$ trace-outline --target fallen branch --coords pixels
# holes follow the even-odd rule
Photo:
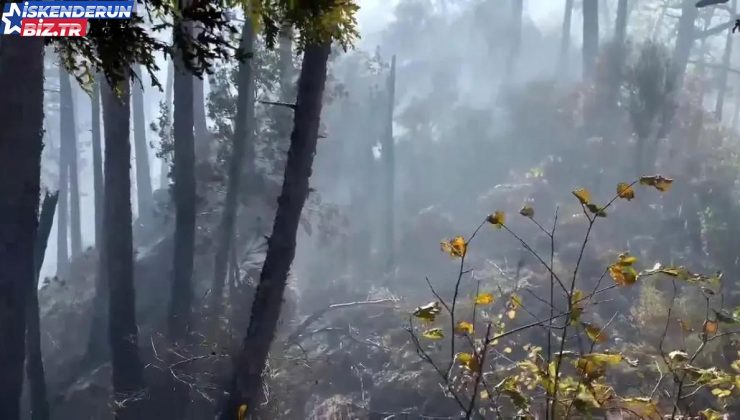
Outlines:
[[[297,344],[300,336],[307,330],[309,326],[315,322],[331,310],[357,306],[381,304],[393,302],[394,303],[399,301],[395,298],[386,298],[388,299],[383,299],[332,304],[318,311],[306,318],[290,336],[286,340],[286,347],[289,347],[294,344]]]

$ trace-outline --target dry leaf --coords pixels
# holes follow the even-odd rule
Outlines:
[[[577,197],[581,204],[586,205],[590,204],[590,199],[591,197],[589,191],[584,188],[580,188],[573,191],[572,192],[573,195]]]
[[[492,293],[481,293],[476,296],[475,303],[477,305],[485,305],[493,303],[495,299]]]
[[[444,338],[444,334],[441,328],[433,328],[427,330],[423,332],[422,336],[428,339],[437,340]]]
[[[413,313],[414,316],[428,322],[434,321],[436,317],[441,311],[441,307],[439,302],[435,301],[423,306],[417,307]]]
[[[632,200],[635,196],[634,190],[632,188],[629,184],[623,183],[619,183],[617,186],[617,194],[619,198],[622,198],[628,200]]]
[[[533,218],[535,213],[533,207],[529,205],[524,205],[520,211],[520,215],[530,218]]]
[[[442,251],[447,253],[453,257],[462,257],[466,252],[467,248],[467,244],[462,236],[457,236],[451,240],[445,240],[440,243]]]
[[[646,176],[640,178],[639,183],[645,185],[652,186],[662,192],[667,191],[671,187],[673,180],[669,178],[666,178],[660,175],[656,175],[654,176]]]
[[[501,228],[505,223],[505,213],[497,210],[492,214],[491,214],[487,217],[487,221],[491,224],[498,228]]]
[[[455,328],[455,333],[462,335],[469,334],[467,335],[472,335],[474,331],[474,327],[472,323],[465,321],[462,321],[458,322]]]

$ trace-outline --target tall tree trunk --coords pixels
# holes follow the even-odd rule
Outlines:
[[[289,25],[284,25],[279,32],[278,45],[278,68],[280,88],[280,101],[287,103],[293,103],[295,100],[295,84],[294,80],[296,71],[293,61],[293,28]],[[285,162],[290,143],[290,138],[292,127],[293,113],[289,108],[283,107],[274,107],[275,118],[276,122],[276,129],[278,136],[278,160],[275,166],[277,173],[284,173]]]
[[[560,49],[558,61],[559,61],[558,66],[560,76],[566,76],[569,70],[568,67],[569,62],[568,58],[571,40],[571,33],[573,5],[573,0],[565,0],[563,24],[562,27]]]
[[[101,113],[100,100],[100,77],[96,76],[94,81],[91,100],[91,120],[92,126],[91,130],[92,138],[93,185],[95,199],[94,203],[95,209],[95,244],[97,249],[102,248],[102,238],[103,228],[102,224],[103,214],[103,177],[102,160],[101,137],[101,124],[100,117]]]
[[[73,260],[80,256],[82,251],[79,184],[78,161],[76,122],[72,92],[69,75],[63,65],[60,64],[59,69],[60,93],[60,129],[61,141],[66,144],[65,150],[67,154],[65,160],[67,167],[67,173],[69,184],[69,213],[71,248],[71,259]]]
[[[694,0],[683,0],[682,11],[678,24],[678,31],[671,64],[671,72],[670,76],[675,91],[680,90],[686,70],[691,51],[695,38],[695,21],[698,15]]]
[[[598,0],[584,0],[582,5],[583,13],[583,44],[582,48],[583,66],[583,79],[591,81],[593,80],[595,73],[598,54],[599,42],[598,2]]]
[[[41,346],[39,305],[38,298],[38,282],[45,255],[48,240],[52,226],[58,198],[58,192],[51,194],[47,193],[42,204],[42,208],[39,218],[39,225],[35,247],[35,277],[28,297],[26,342],[27,348],[26,372],[29,382],[31,409],[31,420],[48,420],[50,415]]]
[[[105,248],[104,255],[115,258],[105,258],[105,277],[108,283],[109,297],[108,330],[112,364],[112,380],[116,401],[121,402],[132,397],[144,388],[143,369],[138,350],[138,334],[135,309],[135,292],[133,278],[133,260],[130,161],[130,88],[128,74],[124,74],[125,80],[120,83],[118,91],[122,93],[119,98],[108,83],[103,84],[102,89],[105,146],[104,151],[104,176],[105,186],[104,219],[105,233],[104,244]],[[116,403],[116,419],[137,419],[136,401],[121,405]]]
[[[229,163],[228,182],[224,207],[218,233],[214,263],[214,272],[211,309],[216,316],[221,315],[221,308],[225,278],[227,273],[228,257],[233,246],[235,224],[238,207],[238,198],[241,191],[243,168],[247,157],[246,165],[252,166],[254,157],[250,150],[249,155],[245,157],[248,145],[250,149],[253,141],[254,125],[254,76],[252,63],[254,59],[250,57],[239,63],[237,86],[237,104],[234,134],[232,142],[232,152]],[[240,51],[246,54],[254,54],[254,32],[251,21],[247,19],[242,30],[242,35],[240,43]]]
[[[92,138],[94,190],[95,198],[95,240],[97,256],[95,287],[93,302],[92,316],[87,348],[82,364],[93,364],[108,357],[109,353],[105,338],[108,306],[107,301],[108,290],[105,278],[105,269],[104,256],[105,252],[103,216],[104,212],[104,189],[100,122],[101,107],[100,103],[101,83],[107,82],[98,75],[95,79],[93,87],[91,102],[92,118]]]
[[[728,31],[726,37],[725,49],[724,50],[721,69],[719,70],[718,85],[717,87],[718,91],[715,108],[715,115],[718,121],[722,120],[725,97],[725,91],[727,87],[728,73],[728,69],[730,65],[733,41],[733,35],[732,31]],[[737,0],[733,0],[730,7],[733,15],[737,12]]]
[[[3,127],[0,131],[0,167],[3,175],[0,179],[0,268],[0,377],[0,420],[18,420],[20,416],[20,398],[22,390],[25,349],[26,312],[27,293],[35,277],[35,251],[34,246],[37,235],[43,124],[43,38],[3,37],[0,61],[0,113],[3,117]]]
[[[390,72],[387,82],[387,100],[385,122],[386,123],[385,132],[382,139],[382,153],[385,169],[385,195],[384,199],[385,205],[385,239],[386,243],[385,250],[386,256],[385,267],[386,273],[391,273],[395,266],[395,153],[395,147],[393,135],[393,119],[395,99],[396,59],[396,55],[392,56]],[[518,1],[519,7],[522,1]]]
[[[136,186],[139,224],[147,225],[153,216],[153,200],[151,178],[149,160],[149,150],[146,133],[146,122],[143,97],[143,86],[139,86],[137,82],[132,88],[132,101],[134,133],[135,156],[136,170]],[[137,74],[141,77],[141,67],[137,65]]]
[[[191,76],[193,81],[193,122],[195,135],[196,157],[198,161],[203,161],[208,159],[209,147],[208,134],[205,104],[204,86],[207,75],[203,73],[202,78],[197,76]]]
[[[67,162],[68,151],[64,140],[60,138],[59,155],[59,171],[58,182],[59,194],[57,218],[57,277],[62,278],[66,278],[69,274],[68,225],[69,210],[68,206],[69,190],[69,166]]]
[[[168,66],[165,90],[165,95],[164,99],[166,106],[165,110],[167,121],[172,121],[171,114],[173,99],[174,69],[174,63],[169,60]],[[160,164],[160,183],[159,188],[164,189],[168,188],[169,184],[169,179],[170,163],[166,156],[162,156]]]
[[[272,235],[269,239],[267,252],[253,304],[249,326],[237,359],[228,401],[221,414],[221,420],[231,420],[237,417],[238,408],[243,404],[255,408],[261,392],[261,377],[267,360],[269,349],[277,327],[290,267],[295,256],[296,238],[301,213],[309,192],[309,180],[316,150],[330,43],[306,45],[299,81],[293,129],[282,189],[274,222]]]
[[[614,40],[616,44],[623,48],[626,38],[628,18],[629,7],[628,6],[628,0],[619,0],[617,9],[617,13],[615,25],[615,31]]]
[[[511,34],[512,38],[510,46],[509,53],[506,65],[506,74],[511,77],[516,74],[517,64],[519,58],[521,46],[522,32],[523,8],[523,0],[513,0],[511,5],[512,9],[511,22]]]
[[[193,124],[193,85],[192,76],[185,67],[183,53],[178,51],[174,79],[174,153],[173,164],[175,219],[173,274],[171,285],[170,304],[168,322],[170,338],[174,341],[184,340],[190,327],[190,311],[193,293],[192,288],[192,281],[195,227],[195,158]],[[181,30],[189,30],[187,22],[180,24]]]

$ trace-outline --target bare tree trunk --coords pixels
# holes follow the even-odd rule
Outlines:
[[[725,97],[725,91],[727,87],[728,73],[728,68],[730,65],[733,42],[733,35],[732,31],[728,31],[726,37],[725,49],[723,54],[722,67],[719,71],[718,84],[718,92],[715,109],[715,115],[718,121],[722,120]],[[730,7],[733,15],[737,12],[737,0],[733,0]]]
[[[511,22],[511,32],[512,38],[508,57],[506,65],[506,74],[511,77],[516,74],[517,62],[520,54],[522,34],[523,6],[523,0],[513,0],[511,5],[512,9]]]
[[[280,86],[280,101],[287,103],[293,103],[295,99],[295,84],[294,79],[296,71],[293,62],[293,31],[291,26],[285,25],[280,30],[278,42],[278,67]],[[293,115],[290,109],[283,107],[274,107],[276,123],[276,130],[278,134],[278,140],[279,158],[275,165],[277,173],[284,173],[285,162],[290,142],[290,137],[292,126]]]
[[[193,84],[192,75],[186,70],[182,51],[178,52],[174,78],[174,153],[173,164],[175,219],[173,274],[168,321],[170,338],[174,342],[185,340],[190,327],[190,309],[193,296],[192,281],[195,228],[195,149],[193,127]],[[179,23],[181,30],[189,30],[188,23]]]
[[[253,166],[253,151],[247,152],[247,148],[252,149],[254,130],[254,76],[252,63],[254,59],[250,57],[239,63],[237,102],[234,136],[232,142],[232,153],[230,158],[227,189],[224,207],[218,233],[214,263],[214,276],[211,294],[212,298],[211,309],[216,317],[222,313],[221,308],[223,295],[224,283],[227,273],[228,257],[233,246],[235,224],[238,207],[238,198],[241,191],[243,166]],[[254,54],[254,33],[251,22],[248,18],[242,30],[240,50],[246,54]]]
[[[105,341],[107,314],[108,309],[107,302],[108,288],[105,280],[104,245],[104,227],[103,222],[104,204],[104,190],[100,121],[101,108],[100,99],[100,85],[107,82],[98,75],[95,79],[91,98],[92,122],[93,179],[94,183],[95,205],[95,246],[97,254],[95,293],[92,306],[92,316],[87,348],[82,364],[93,363],[107,358],[109,349]]]
[[[382,153],[385,169],[385,195],[384,199],[385,203],[385,219],[384,221],[386,229],[385,235],[386,247],[385,251],[386,255],[385,267],[386,273],[392,273],[395,266],[395,153],[395,147],[393,135],[393,119],[395,99],[396,57],[394,54],[391,61],[390,74],[387,81],[387,89],[386,122],[385,132],[383,136]],[[519,1],[519,6],[521,6],[521,1]]]
[[[616,21],[615,24],[615,34],[614,38],[616,43],[623,48],[626,38],[628,18],[629,7],[628,6],[628,0],[619,0],[618,4]]]
[[[561,35],[561,40],[559,56],[559,66],[558,64],[559,74],[562,76],[566,75],[569,71],[568,66],[569,63],[568,56],[571,40],[571,27],[573,7],[573,0],[565,0],[564,16]]]
[[[57,277],[62,278],[66,278],[69,273],[68,233],[69,231],[68,224],[69,210],[68,206],[69,190],[69,166],[67,163],[67,156],[68,154],[67,147],[64,141],[60,139],[59,156],[59,174],[58,181],[59,195],[57,219]]]
[[[267,360],[269,349],[277,327],[290,267],[295,256],[296,238],[301,213],[309,192],[309,181],[316,149],[330,44],[325,43],[320,45],[309,44],[305,49],[299,82],[293,129],[283,185],[274,222],[272,234],[268,241],[268,249],[254,300],[249,326],[238,355],[228,400],[221,414],[221,420],[231,420],[237,417],[238,408],[245,403],[249,407],[257,407],[261,392],[261,377]]]
[[[4,176],[0,176],[0,229],[0,314],[0,420],[19,420],[25,352],[26,306],[28,291],[35,278],[35,241],[37,236],[40,187],[40,170],[42,146],[43,108],[43,38],[3,37],[0,59],[0,113],[3,117],[3,127],[0,131],[0,167]]]
[[[698,14],[697,9],[694,4],[695,0],[683,0],[682,11],[678,24],[678,33],[676,39],[675,47],[671,63],[671,74],[670,76],[673,81],[673,86],[676,91],[680,89],[686,70],[691,51],[695,38],[695,21]]]
[[[202,78],[192,75],[193,85],[193,112],[194,118],[193,122],[195,134],[196,156],[198,161],[207,160],[210,146],[206,115],[205,104],[204,86],[206,75],[205,73]]]
[[[58,198],[58,192],[51,194],[47,193],[42,204],[42,208],[39,219],[39,225],[35,247],[35,279],[29,292],[27,311],[27,324],[26,339],[27,351],[26,372],[29,382],[31,410],[31,420],[48,420],[50,416],[44,367],[41,348],[40,325],[38,294],[38,282],[43,263],[48,240],[52,226]]]
[[[67,146],[63,149],[66,153],[64,160],[67,167],[66,174],[69,184],[69,211],[71,249],[71,259],[73,260],[80,256],[82,251],[81,230],[79,184],[76,122],[72,90],[69,75],[64,67],[60,62],[59,69],[60,97],[60,128],[61,142]]]
[[[583,58],[583,79],[591,81],[593,80],[595,73],[598,54],[599,42],[598,2],[598,0],[583,0],[583,48],[582,52]]]
[[[105,248],[104,255],[112,257],[105,259],[105,277],[108,283],[109,295],[108,331],[112,363],[112,379],[116,401],[123,404],[115,404],[116,419],[137,419],[137,401],[129,401],[144,389],[143,369],[138,350],[138,333],[135,309],[135,292],[133,278],[133,260],[130,161],[130,89],[128,74],[124,74],[125,80],[120,82],[119,89],[122,96],[118,98],[107,82],[103,84],[102,89],[105,146],[104,151],[104,161],[105,199],[104,204]]]
[[[132,101],[134,133],[135,156],[136,170],[136,186],[139,224],[147,225],[153,216],[153,200],[151,178],[149,160],[149,150],[146,133],[146,122],[143,97],[143,87],[136,84],[132,89]],[[137,73],[141,78],[141,67],[137,65]]]

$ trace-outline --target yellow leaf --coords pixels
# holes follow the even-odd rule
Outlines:
[[[734,360],[736,361],[732,362],[731,367],[736,371],[740,372],[740,360]]]
[[[636,282],[638,274],[634,268],[628,265],[620,265],[620,263],[609,265],[608,270],[610,275],[617,285],[622,286],[628,286],[633,284]]]
[[[491,224],[498,228],[501,228],[505,223],[505,213],[497,210],[492,214],[489,215],[486,220]]]
[[[478,305],[485,305],[493,303],[495,299],[492,293],[480,293],[477,297],[476,295],[475,304]]]
[[[721,420],[725,419],[725,415],[712,409],[706,409],[699,412],[702,414],[704,420]]]
[[[717,333],[719,323],[715,320],[705,320],[704,324],[703,325],[703,330],[704,334],[709,335],[713,335]]]
[[[512,351],[511,347],[507,347],[503,349],[503,352],[507,354],[508,354],[512,353],[513,349]]]
[[[656,175],[654,176],[646,176],[640,178],[639,183],[645,185],[652,186],[662,192],[667,191],[671,187],[673,180],[669,178],[666,178],[660,175]]]
[[[474,327],[472,323],[465,321],[459,321],[455,329],[455,333],[462,335],[469,334],[467,335],[472,335],[474,331]]]
[[[238,410],[238,415],[237,419],[240,420],[244,420],[246,417],[247,409],[247,405],[245,404],[241,404]]]
[[[620,407],[627,411],[636,415],[641,419],[650,420],[661,420],[662,417],[655,403],[648,398],[642,397],[636,397],[634,398],[625,398],[620,401]]]
[[[451,240],[447,240],[440,242],[442,251],[447,253],[453,257],[462,257],[466,252],[467,248],[467,244],[462,236],[457,236]]]
[[[529,205],[524,205],[520,211],[520,215],[530,218],[534,217],[535,212],[534,211],[533,207]]]
[[[438,340],[444,338],[444,334],[441,328],[433,328],[427,330],[422,333],[423,337],[433,340]]]
[[[482,390],[480,393],[480,399],[483,400],[487,400],[491,397],[490,396],[487,390]]]
[[[572,192],[573,195],[579,200],[581,204],[586,205],[590,204],[590,199],[591,197],[589,191],[584,188],[580,188],[573,191]]]
[[[593,324],[587,323],[582,323],[587,335],[590,340],[596,343],[601,343],[605,342],[609,337],[603,332],[601,328]]]
[[[622,355],[618,353],[614,354],[608,353],[590,353],[582,356],[581,358],[587,360],[591,361],[598,364],[607,365],[615,365],[620,363],[623,359]]]
[[[414,316],[428,322],[434,321],[436,317],[441,311],[441,307],[439,302],[435,301],[423,306],[417,307],[413,313]]]
[[[733,393],[732,392],[731,390],[716,388],[711,390],[711,393],[716,396],[716,397],[721,399],[729,396]]]
[[[617,187],[617,194],[619,198],[622,198],[628,200],[632,200],[635,196],[634,190],[632,188],[629,184],[623,183],[619,183]]]
[[[624,266],[632,266],[637,260],[637,258],[629,254],[629,252],[624,252],[618,256],[619,259],[618,264]]]
[[[515,293],[512,293],[509,298],[509,303],[508,301],[507,307],[510,309],[516,309],[523,305],[522,304],[521,297]]]
[[[472,353],[466,353],[456,353],[456,360],[463,366],[469,370],[474,372],[478,370],[479,366],[478,360]]]

